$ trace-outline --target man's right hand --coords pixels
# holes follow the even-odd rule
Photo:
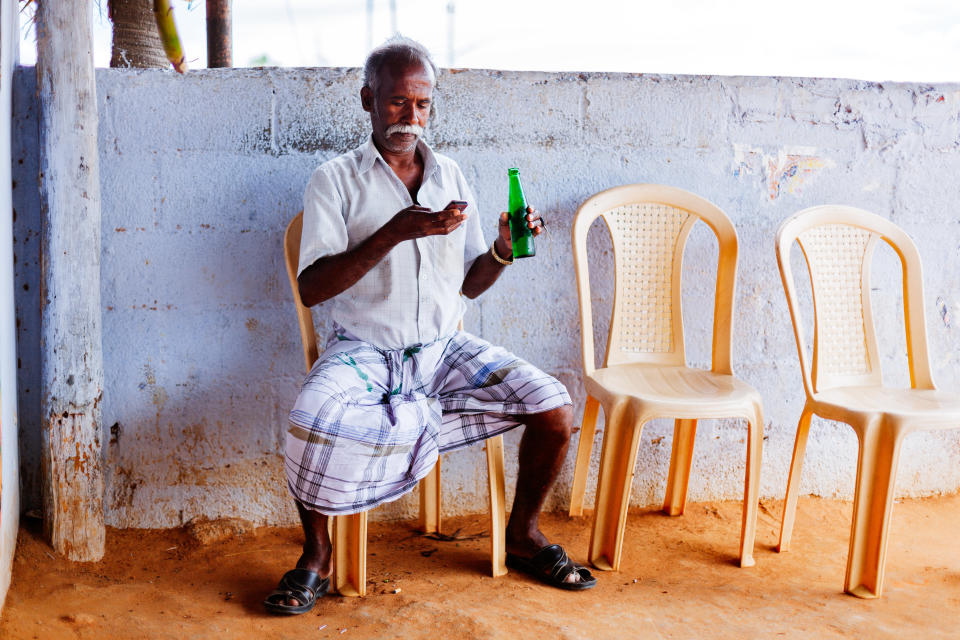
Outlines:
[[[368,272],[397,244],[404,241],[432,235],[446,235],[458,228],[468,216],[458,209],[449,209],[437,212],[419,206],[413,205],[398,212],[375,233],[354,248],[341,253],[320,258],[298,276],[298,286],[302,303],[309,307],[333,297],[353,285]]]
[[[397,242],[433,235],[446,235],[454,231],[469,217],[460,210],[453,208],[435,212],[417,205],[413,205],[400,211],[385,225],[384,230]]]

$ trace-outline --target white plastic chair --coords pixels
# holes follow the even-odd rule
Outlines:
[[[584,379],[588,395],[578,449],[569,514],[580,516],[599,406],[603,406],[606,422],[589,559],[599,569],[619,569],[632,478],[644,423],[659,417],[675,417],[673,446],[663,511],[675,516],[684,512],[697,420],[707,418],[742,418],[748,422],[740,560],[741,567],[753,566],[763,422],[761,397],[753,388],[731,375],[731,343],[738,238],[730,219],[717,206],[687,191],[662,185],[638,184],[613,188],[592,196],[578,210],[573,227],[574,258],[580,306]],[[686,367],[681,308],[681,278],[683,249],[695,222],[703,221],[718,238],[719,254],[715,297],[711,370]],[[603,217],[610,232],[614,251],[616,275],[613,311],[603,367],[595,368],[586,234],[597,217]]]
[[[849,424],[858,436],[859,454],[850,541],[844,591],[863,598],[878,598],[882,592],[888,529],[893,501],[897,461],[904,436],[914,429],[946,429],[960,427],[960,395],[936,390],[930,369],[925,322],[921,260],[915,245],[903,230],[880,216],[849,206],[827,205],[804,209],[786,220],[778,230],[776,244],[778,263],[790,310],[807,399],[799,421],[787,489],[778,551],[789,550],[807,438],[812,415]],[[897,253],[902,265],[905,330],[911,388],[883,387],[870,299],[870,267],[874,249],[883,240]],[[809,270],[814,309],[814,338],[811,363],[808,357],[789,252],[795,242],[800,246]]]

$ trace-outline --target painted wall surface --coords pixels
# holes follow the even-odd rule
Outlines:
[[[719,205],[734,219],[741,241],[734,371],[759,389],[767,403],[761,495],[782,497],[803,394],[791,328],[774,258],[773,236],[782,219],[804,207],[831,202],[859,206],[893,219],[915,238],[926,265],[926,302],[935,377],[942,388],[960,390],[960,120],[960,85],[879,84],[848,80],[471,71],[443,72],[438,97],[439,116],[428,136],[438,150],[455,158],[476,190],[489,239],[506,198],[506,167],[521,166],[527,195],[550,222],[535,259],[514,265],[467,313],[466,327],[538,364],[568,385],[580,414],[583,396],[570,226],[578,205],[598,190],[630,182],[663,183],[694,191]],[[358,71],[340,68],[194,71],[184,77],[161,71],[98,71],[103,209],[102,283],[108,524],[123,527],[170,527],[200,515],[246,517],[260,523],[290,523],[296,518],[283,481],[281,447],[287,417],[303,374],[298,332],[281,256],[282,229],[300,208],[303,187],[315,166],[362,142],[369,124],[360,108]],[[17,74],[14,161],[23,482],[28,506],[38,504],[39,270],[36,183],[36,109],[32,68]],[[704,421],[698,431],[689,498],[699,500],[741,497],[746,427],[735,421]],[[960,489],[960,431],[909,436],[901,463],[897,493],[915,497]],[[816,422],[811,433],[802,490],[824,496],[851,497],[856,463],[856,438],[846,425]],[[716,246],[704,227],[691,235],[685,262],[688,360],[699,367],[708,365]],[[873,289],[883,362],[891,384],[907,382],[897,266],[891,251],[878,251]],[[484,450],[479,446],[450,456],[443,466],[446,513],[486,510]],[[631,502],[644,506],[662,501],[673,423],[649,424],[643,435]],[[609,241],[599,221],[591,236],[596,333],[605,336],[613,278]],[[412,517],[417,507],[416,494],[376,510],[373,518]],[[569,493],[575,442],[548,508],[562,508]],[[508,493],[515,477],[516,433],[507,436]],[[602,428],[595,445],[587,501],[593,497]],[[314,315],[321,333],[329,322],[322,306]]]

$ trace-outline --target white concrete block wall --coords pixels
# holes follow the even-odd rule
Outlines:
[[[465,326],[537,363],[567,384],[580,412],[582,407],[580,347],[569,233],[578,204],[598,190],[629,182],[659,182],[691,190],[715,202],[733,218],[741,239],[735,371],[762,392],[767,419],[761,494],[782,497],[803,395],[792,333],[775,263],[773,236],[781,220],[801,208],[829,202],[859,206],[891,218],[915,237],[926,266],[928,326],[936,378],[941,387],[960,391],[960,191],[960,88],[956,85],[882,84],[829,79],[525,73],[473,70],[442,73],[432,144],[458,161],[477,193],[489,238],[506,197],[505,168],[519,165],[528,196],[549,221],[549,234],[538,242],[538,257],[510,268],[495,288],[469,307]],[[281,450],[287,414],[303,374],[299,341],[279,245],[286,222],[300,209],[303,186],[315,165],[357,145],[368,133],[368,121],[359,106],[356,69],[239,69],[192,72],[183,77],[161,71],[98,71],[103,202],[104,405],[108,523],[122,527],[173,527],[196,516],[241,516],[263,523],[291,523],[296,518],[283,483]],[[38,206],[36,196],[36,124],[32,68],[17,76],[15,157],[23,472],[26,506],[39,501]],[[702,422],[697,439],[689,499],[740,499],[746,428],[736,421]],[[911,435],[902,457],[898,490],[901,495],[928,495],[960,489],[960,430],[948,433]],[[693,232],[685,261],[688,360],[708,366],[716,245],[705,228]],[[802,490],[830,497],[851,497],[855,469],[856,439],[845,425],[817,422],[812,431]],[[883,361],[893,383],[905,383],[898,271],[891,252],[878,252],[874,283]],[[487,508],[482,447],[451,454],[444,462],[445,512],[481,512]],[[648,425],[643,436],[631,502],[645,506],[662,500],[673,424],[661,420]],[[612,262],[605,232],[598,226],[590,234],[597,336],[606,332]],[[374,511],[374,518],[411,517],[418,508],[415,494]],[[549,506],[562,509],[569,493],[576,440]],[[513,487],[517,434],[508,441],[508,491]],[[597,435],[587,499],[592,501],[601,434]],[[322,306],[315,315],[321,334],[328,322]]]

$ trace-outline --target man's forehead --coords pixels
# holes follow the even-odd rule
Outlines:
[[[382,85],[395,87],[410,76],[418,76],[422,75],[427,77],[429,81],[431,92],[434,87],[436,79],[431,68],[426,64],[420,61],[395,60],[387,62],[380,70],[380,77]]]

